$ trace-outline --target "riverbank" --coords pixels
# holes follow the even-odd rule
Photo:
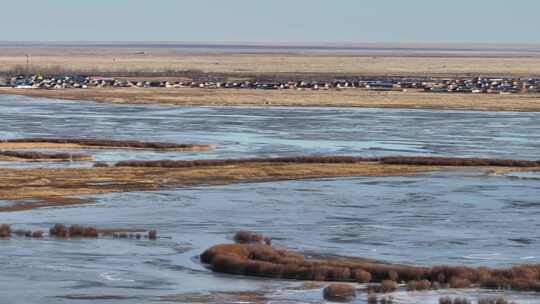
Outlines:
[[[278,91],[229,89],[167,88],[103,88],[47,90],[31,89],[0,88],[0,94],[10,94],[36,97],[83,101],[83,100],[124,104],[162,104],[184,106],[264,106],[325,107],[358,107],[381,108],[404,108],[452,110],[499,111],[527,111],[531,112],[540,111],[540,94],[490,94],[430,93],[415,91],[375,91],[355,89],[332,90],[326,91],[296,90]]]

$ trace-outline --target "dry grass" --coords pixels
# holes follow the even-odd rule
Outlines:
[[[89,203],[85,200],[61,199],[61,197],[103,193],[158,189],[164,187],[174,187],[215,184],[226,184],[238,182],[259,182],[279,180],[350,176],[375,176],[411,174],[436,170],[437,167],[420,166],[384,165],[371,162],[350,164],[336,163],[311,163],[303,164],[287,163],[265,162],[217,166],[203,166],[187,168],[147,168],[125,167],[95,168],[42,168],[22,169],[0,168],[0,200],[10,200],[41,199],[37,202],[29,204],[17,203],[1,207],[0,212],[28,210],[35,208]]]
[[[380,158],[380,162],[386,164],[416,165],[439,166],[476,166],[481,167],[486,166],[499,167],[536,167],[540,166],[540,162],[538,161],[517,160],[507,159],[470,158],[448,157],[441,157],[409,156],[411,157],[403,156],[391,156],[389,157],[384,157]]]
[[[410,56],[396,55],[374,57],[369,55],[298,53],[277,54],[263,53],[256,54],[212,53],[195,53],[179,52],[169,49],[154,48],[141,55],[140,49],[118,48],[63,48],[59,47],[37,48],[11,48],[0,48],[0,66],[3,71],[26,65],[25,53],[30,55],[30,61],[32,69],[45,69],[54,70],[59,68],[83,72],[97,73],[102,72],[164,72],[172,70],[198,70],[209,73],[253,74],[298,73],[329,73],[375,75],[457,75],[471,74],[492,75],[540,75],[540,60],[536,57],[516,57],[446,56]]]
[[[307,54],[299,53],[277,54],[191,53],[179,52],[169,49],[151,49],[140,55],[140,50],[125,48],[112,48],[108,49],[71,47],[23,48],[0,48],[0,72],[26,65],[26,54],[31,54],[31,70],[62,71],[90,74],[104,74],[120,77],[125,74],[148,74],[145,79],[156,77],[169,80],[199,77],[215,77],[231,79],[244,79],[257,77],[263,79],[279,78],[284,79],[330,79],[352,76],[460,76],[504,76],[531,77],[540,75],[540,57],[534,57],[430,56],[387,56],[379,57],[345,54]],[[375,107],[444,109],[536,111],[540,110],[539,94],[507,95],[463,94],[441,94],[417,92],[379,92],[354,89],[350,90],[321,92],[305,91],[219,90],[185,89],[144,89],[140,88],[69,90],[27,90],[2,88],[0,93],[77,100],[124,103],[158,103],[179,105],[298,106]],[[185,74],[177,77],[167,77],[170,73]]]
[[[47,153],[28,151],[10,151],[0,150],[0,160],[14,160],[19,161],[19,160],[42,161],[86,161],[94,159],[91,155],[83,154],[57,153]]]
[[[257,158],[229,159],[214,159],[192,160],[167,160],[145,161],[134,160],[117,162],[116,167],[145,167],[168,168],[183,168],[207,166],[221,166],[240,165],[262,163],[284,163],[307,164],[350,164],[373,161],[378,161],[378,158],[368,158],[349,156],[293,156],[289,157],[279,157]]]
[[[86,148],[95,149],[146,149],[172,151],[204,151],[212,149],[213,145],[199,144],[184,144],[157,142],[148,142],[132,140],[111,140],[99,139],[77,138],[21,138],[17,139],[5,139],[0,142],[0,149],[82,149]],[[28,154],[34,154],[39,156],[39,153],[33,152],[20,152],[21,155]]]
[[[538,166],[534,167],[523,167],[524,163],[507,159],[500,163],[495,160],[472,159],[471,163],[457,162],[451,158],[436,162],[431,158],[414,157],[411,162],[389,163],[377,162],[386,159],[339,156],[305,156],[296,157],[178,161],[131,161],[121,162],[113,167],[69,168],[26,168],[22,169],[0,168],[0,200],[15,200],[13,204],[0,207],[0,212],[19,211],[45,207],[73,205],[91,203],[89,200],[66,198],[79,195],[159,189],[165,187],[177,187],[197,185],[217,185],[241,182],[259,182],[330,177],[403,175],[445,169],[459,170],[468,167],[487,172],[507,173],[513,171],[538,170]],[[397,279],[397,273],[389,273],[382,269],[382,272],[372,272],[373,279],[378,280],[382,278]],[[430,163],[417,163],[426,158]],[[37,199],[30,204],[24,199]],[[262,240],[268,243],[271,240]]]
[[[399,91],[374,91],[359,89],[351,89],[323,91],[315,91],[285,90],[281,91],[229,89],[165,88],[103,88],[48,90],[0,88],[0,94],[17,94],[37,97],[54,98],[70,100],[85,100],[101,102],[141,104],[197,105],[212,106],[294,106],[300,107],[311,106],[356,107],[400,108],[438,109],[482,110],[505,111],[540,111],[540,94],[514,94],[510,95],[492,94],[428,93],[416,91],[403,92]]]

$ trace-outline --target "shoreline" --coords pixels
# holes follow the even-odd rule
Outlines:
[[[0,88],[0,95],[14,95],[41,98],[123,104],[158,104],[174,106],[239,106],[262,107],[343,107],[412,109],[435,110],[490,111],[540,112],[540,94],[479,94],[457,93],[432,93],[413,91],[404,92],[400,91],[376,91],[352,89],[321,91],[296,90],[292,91],[276,91],[233,89],[164,88],[99,88],[77,89],[53,89],[49,90],[35,89]]]

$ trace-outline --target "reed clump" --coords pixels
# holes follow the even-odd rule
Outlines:
[[[271,243],[271,239],[266,237],[263,235],[259,233],[251,231],[245,230],[241,230],[235,234],[234,239],[235,242],[241,244],[254,243],[258,243],[270,245]]]
[[[387,293],[395,291],[398,287],[398,286],[397,282],[390,280],[383,280],[377,285],[372,285],[368,286],[368,290],[371,291],[378,293]]]
[[[15,229],[17,230],[13,230],[12,233],[13,234],[20,237],[37,238],[42,238],[44,234],[45,233],[41,230],[36,230],[36,231],[21,229]]]
[[[0,226],[0,238],[7,238],[11,237],[11,226],[7,224],[3,224],[1,225]]]
[[[67,238],[69,236],[69,232],[67,227],[63,224],[55,224],[54,226],[49,229],[49,235],[52,236],[63,238]]]
[[[469,299],[465,298],[466,297],[460,298],[458,297],[453,300],[453,304],[471,304],[471,301]]]
[[[118,229],[98,229],[92,226],[86,226],[78,224],[73,224],[69,226],[59,223],[58,223],[49,228],[49,236],[60,238],[96,238],[100,236],[112,236],[126,238],[132,238],[141,239],[141,235],[139,232],[146,231],[141,229],[126,229],[122,228]],[[43,238],[45,233],[41,230],[34,230],[20,229],[12,230],[10,225],[4,224],[0,226],[0,237],[8,238],[13,235],[35,238]],[[148,233],[147,238],[153,240],[157,239],[157,230],[150,230]]]
[[[49,235],[61,238],[75,237],[90,238],[95,238],[99,237],[99,232],[97,228],[90,226],[85,226],[77,224],[74,224],[68,227],[63,224],[55,224],[49,231]]]
[[[346,284],[332,284],[323,289],[323,295],[325,299],[330,301],[345,302],[353,300],[356,296],[356,289],[352,285]]]
[[[414,281],[415,280],[407,282],[407,290],[410,291],[422,291],[431,289],[432,285],[431,281],[428,280]]]
[[[354,280],[359,283],[368,283],[372,280],[372,276],[370,272],[360,269],[354,269],[352,272],[352,276]]]
[[[514,302],[509,302],[506,298],[502,296],[497,296],[499,297],[491,297],[479,298],[477,302],[479,304],[517,304]]]

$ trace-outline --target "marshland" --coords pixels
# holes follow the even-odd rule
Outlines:
[[[251,304],[540,304],[540,34],[540,2],[531,0],[451,1],[320,1],[316,0],[232,1],[48,1],[2,1],[0,41],[0,304],[143,304],[152,303]]]
[[[0,264],[1,302],[77,303],[284,303],[324,303],[323,291],[333,280],[344,281],[357,291],[353,303],[367,303],[374,296],[395,303],[438,303],[446,297],[485,301],[501,297],[517,303],[538,303],[533,266],[540,264],[538,227],[540,179],[537,150],[540,145],[540,113],[532,112],[322,107],[231,107],[112,104],[0,95],[0,151],[0,224],[10,224],[11,236],[0,239],[4,263]],[[348,266],[350,274],[330,275],[328,269],[314,276],[291,266],[286,272],[255,273],[224,258],[216,265],[204,253],[211,248],[236,241],[258,241],[266,254],[254,254],[265,261],[278,251],[288,251],[287,261],[326,261],[321,266]],[[517,273],[520,284],[502,280],[499,273]],[[239,230],[255,231],[267,237],[245,234],[235,237]],[[404,274],[412,269],[424,273],[412,279]],[[395,279],[397,286],[387,282],[381,288],[377,283]],[[453,275],[441,276],[437,270]]]

